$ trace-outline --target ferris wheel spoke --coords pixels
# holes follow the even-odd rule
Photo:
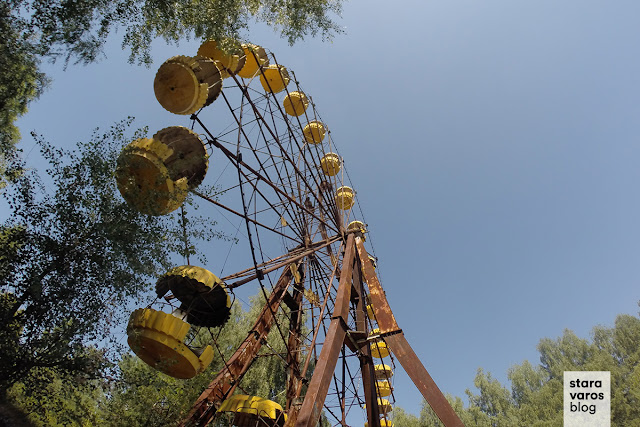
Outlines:
[[[277,230],[273,228],[263,224],[248,216],[246,216],[213,199],[207,196],[196,191],[192,191],[192,193],[205,200],[239,217],[249,221],[263,228],[279,235],[292,241],[296,242],[298,240]]]
[[[291,164],[295,171],[296,175],[304,181],[305,189],[310,187],[304,175],[296,166],[294,162],[280,142],[280,138],[268,125],[249,96],[247,90],[242,91],[258,117],[258,125],[264,140],[267,139],[265,135],[263,127],[267,127],[267,129],[281,149],[282,154],[285,159],[282,163],[284,168],[287,168],[287,163]],[[257,149],[248,137],[243,131],[242,134],[245,137],[247,144],[251,146],[251,151],[256,159],[260,164],[260,170],[264,171],[267,179],[272,182],[272,178],[268,176],[266,172],[267,169],[257,156]],[[290,214],[290,218],[292,218],[297,225],[299,231],[297,235],[304,235],[307,221],[300,222],[300,219]],[[321,207],[324,203],[323,202],[322,192],[319,191],[320,197],[313,190],[309,189],[306,194],[311,193],[318,202]],[[291,180],[292,174],[287,171],[284,176],[288,177],[290,186],[294,188],[294,184]],[[267,143],[266,147],[271,155],[268,157],[275,165],[274,156]],[[282,174],[276,169],[278,176],[279,182],[283,182]],[[241,126],[241,120],[236,116],[234,111],[234,116],[237,123]],[[299,194],[304,193],[300,190],[299,179],[298,181],[298,190]],[[225,101],[229,104],[228,98],[223,94]],[[325,222],[324,217],[320,220]],[[242,106],[246,105],[243,101]],[[240,111],[242,115],[242,109]],[[315,175],[311,174],[315,178]]]
[[[296,176],[303,181],[306,188],[312,188],[306,178],[297,165],[293,158],[291,158],[289,151],[301,153],[303,152],[289,121],[285,118],[284,122],[287,128],[289,138],[287,138],[290,144],[296,143],[288,150],[281,144],[281,139],[267,122],[256,106],[256,104],[252,101],[248,91],[244,88],[242,93],[254,110],[256,116],[263,124],[273,139],[280,147],[281,153],[292,166],[296,172]],[[267,104],[270,109],[268,113],[272,120],[274,129],[276,126],[274,117],[278,117],[271,108],[272,103]],[[316,169],[315,163],[312,167],[305,157],[301,156],[306,168],[310,170]],[[315,174],[311,174],[316,188],[320,187],[320,182],[318,182]],[[278,111],[284,118],[285,116],[279,103],[275,103],[278,107]],[[318,197],[317,202],[322,205],[322,202]],[[298,120],[299,125],[301,125]]]
[[[240,163],[242,158],[242,154],[240,150],[240,142],[242,136],[252,149],[248,150],[252,153],[259,165],[259,169],[264,173],[264,179],[273,185],[273,181],[264,167],[251,143],[251,141],[244,130],[242,124],[244,106],[243,102],[240,111],[240,115],[238,116],[235,111],[232,111],[233,116],[238,126],[238,137],[236,158],[240,161],[237,162]],[[223,98],[231,110],[231,105],[228,98],[224,92],[223,94]],[[271,207],[271,202],[266,197],[262,196],[265,202],[267,202]],[[283,202],[281,195],[277,193],[277,196],[280,200],[282,204]],[[257,192],[257,185],[254,185],[254,188]],[[240,186],[242,185],[242,181],[240,181]],[[259,174],[253,173],[257,176]],[[297,236],[300,237],[301,233]],[[242,174],[246,177],[246,174]]]
[[[315,174],[309,175],[313,178],[315,186],[311,186],[305,176],[290,155],[287,149],[282,144],[280,139],[273,137],[281,150],[282,154],[289,162],[293,167],[297,176],[303,181],[305,188],[309,189],[320,206],[324,206],[323,200],[310,189],[314,188],[321,188],[321,184],[317,179]],[[300,146],[288,120],[285,120],[290,136],[289,140],[290,144],[296,144],[291,150],[297,149],[298,154],[303,152],[301,145]],[[318,169],[316,165],[311,166],[305,157],[301,156],[304,162],[305,166],[309,171]],[[273,111],[270,111],[272,119],[275,115]],[[280,112],[282,112],[279,104],[277,104]],[[266,123],[267,122],[262,119],[266,125]]]
[[[229,150],[217,141],[217,140],[200,120],[198,117],[193,117],[205,131],[209,137],[212,144],[223,152],[228,159],[237,167],[241,170],[240,166],[246,169],[273,189],[277,193],[285,198],[299,209],[307,213],[336,231],[339,231],[333,225],[322,220],[316,215],[308,210],[305,206],[279,188],[273,182],[269,180],[260,173],[240,159]]]
[[[275,157],[270,148],[270,144],[267,144],[266,147],[269,153],[268,159],[272,162],[278,176],[278,182],[283,184],[288,183],[288,187],[293,190],[295,186],[292,180],[292,175],[289,171],[287,165],[288,163],[286,158],[282,156],[281,166],[285,170],[281,172],[276,166],[275,160],[276,156]],[[303,229],[304,225],[304,221],[298,217],[298,212],[299,211],[295,210],[295,220],[299,230],[299,235],[304,235]],[[258,127],[259,125],[261,136],[265,137],[263,126],[263,120],[258,120]],[[278,145],[278,140],[277,138],[273,145]],[[286,182],[284,177],[282,176],[286,177]]]

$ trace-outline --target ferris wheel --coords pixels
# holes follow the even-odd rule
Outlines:
[[[127,202],[143,213],[160,216],[181,208],[189,193],[243,223],[242,235],[246,238],[242,269],[223,275],[213,266],[181,265],[170,270],[156,282],[157,303],[133,311],[127,329],[129,346],[144,362],[164,373],[182,379],[201,374],[220,353],[216,342],[195,348],[190,339],[201,329],[223,328],[228,321],[237,287],[254,286],[266,302],[247,336],[193,406],[181,425],[204,425],[221,416],[234,426],[317,426],[322,416],[332,425],[348,425],[346,420],[359,414],[365,425],[378,427],[393,426],[393,370],[398,359],[446,427],[462,424],[407,342],[392,313],[375,271],[377,261],[368,254],[367,230],[351,184],[327,124],[322,120],[310,95],[299,85],[294,72],[276,61],[275,56],[258,45],[244,44],[222,50],[214,40],[204,41],[195,56],[175,56],[162,63],[155,77],[154,92],[161,106],[172,113],[191,117],[191,127],[171,126],[129,144],[120,155],[116,175],[119,190]],[[258,357],[275,357],[286,376],[284,390],[275,390],[272,396],[254,396],[243,393],[242,380]],[[198,187],[214,174],[217,190],[215,196]],[[264,350],[284,347],[284,352]]]

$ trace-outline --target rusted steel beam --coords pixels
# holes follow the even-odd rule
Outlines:
[[[354,235],[349,235],[346,244],[339,284],[332,317],[318,361],[315,367],[314,372],[295,423],[295,427],[315,427],[319,421],[330,384],[333,377],[339,355],[343,345],[347,330],[347,325],[352,284],[352,274],[355,257]]]
[[[386,343],[394,354],[425,399],[446,427],[465,427],[455,412],[411,347],[400,329],[392,312],[367,253],[363,241],[360,237],[356,237],[356,244],[360,261],[362,265],[364,279],[369,288],[370,298],[378,325]]]
[[[375,385],[374,366],[369,342],[365,342],[359,355],[359,359],[362,376],[367,415],[368,425],[372,427],[380,427],[380,420],[379,407],[377,403],[377,391]],[[353,285],[358,291],[358,297],[356,305],[356,329],[364,333],[365,337],[369,334],[366,313],[366,302],[364,299],[365,291],[361,273],[361,264],[357,262],[353,270]]]
[[[303,382],[301,380],[298,384],[293,403],[287,414],[288,416],[284,427],[291,427],[295,425],[302,402],[300,398],[302,391]],[[306,356],[301,372],[301,377],[305,378],[309,368],[312,357],[315,354],[313,350],[322,324],[322,322],[318,321],[315,326],[313,336],[307,347]],[[323,319],[325,311],[327,309],[330,295],[330,291],[333,286],[333,282],[339,270],[337,265],[335,265],[331,277],[325,285],[325,296],[319,313],[316,319]],[[311,261],[310,266],[313,264]]]
[[[288,251],[288,253],[272,258],[262,263],[257,264],[258,268],[263,270],[269,266],[273,266],[277,265],[276,270],[286,264],[288,264],[297,260],[291,257],[303,256],[302,257],[306,256],[323,248],[328,244],[332,244],[342,239],[342,235],[340,234],[330,237],[325,233],[322,240],[316,242],[310,246],[300,245]],[[256,266],[253,265],[240,271],[221,278],[222,281],[226,283],[232,279],[235,279],[246,276],[255,270]]]
[[[399,329],[398,325],[389,305],[384,292],[379,282],[373,266],[366,251],[362,238],[356,236],[356,245],[358,250],[358,254],[362,268],[363,278],[368,286],[370,299],[381,334],[388,332],[395,331]]]
[[[293,276],[290,268],[285,268],[275,287],[248,336],[243,342],[203,393],[199,397],[187,416],[179,426],[205,426],[215,415],[217,408],[233,391],[237,385],[237,382],[248,370],[275,322],[275,315]]]

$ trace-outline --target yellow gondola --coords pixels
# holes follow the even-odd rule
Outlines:
[[[382,419],[380,421],[380,427],[394,427],[393,421]],[[368,422],[365,422],[365,427],[368,427]]]
[[[132,314],[127,328],[128,344],[137,356],[150,366],[172,377],[183,379],[191,378],[205,370],[213,359],[213,349],[208,345],[201,352],[197,352],[186,346],[183,342],[190,328],[188,323],[170,314],[148,308],[135,310]]]
[[[222,50],[218,47],[218,43],[214,40],[207,40],[200,45],[197,54],[200,56],[212,59],[219,66],[222,79],[227,78],[231,75],[237,73],[244,67],[246,58],[243,50],[240,46],[232,47],[226,52]]]
[[[372,304],[368,304],[366,308],[367,312],[367,315],[369,319],[375,321],[375,315],[374,311],[373,306]]]
[[[389,412],[393,411],[393,407],[388,399],[378,398],[377,400],[379,412],[382,414],[386,414]],[[365,403],[364,408],[366,411],[366,405]]]
[[[247,78],[253,78],[259,71],[262,66],[268,66],[269,60],[265,49],[257,45],[249,44],[243,44],[242,47],[245,58],[245,63],[241,70],[237,73],[240,77]]]
[[[170,291],[181,303],[180,310],[186,313],[186,319],[189,323],[199,326],[213,327],[222,325],[228,320],[230,313],[231,299],[222,281],[212,273],[201,267],[186,265],[175,267],[159,278],[156,284],[156,293],[160,298]]]
[[[379,380],[377,381],[376,382],[376,388],[378,396],[382,397],[386,397],[390,395],[391,395],[392,388],[388,380]]]
[[[324,174],[328,176],[334,176],[338,174],[341,169],[341,160],[338,154],[330,152],[325,154],[321,159],[321,168]]]
[[[154,80],[154,90],[156,98],[163,108],[175,114],[184,115],[192,114],[205,106],[209,105],[220,95],[222,88],[221,71],[213,60],[203,57],[175,56],[164,62],[159,68]]]
[[[156,133],[153,137],[153,139],[161,142],[171,148],[173,152],[164,162],[170,173],[172,179],[177,180],[181,178],[186,178],[190,189],[197,187],[203,180],[207,172],[209,161],[205,145],[197,134],[189,129],[181,126],[171,126]]]
[[[371,353],[372,357],[380,359],[384,358],[389,356],[390,353],[388,348],[386,344],[383,340],[376,340],[371,343]]]
[[[344,210],[348,210],[352,208],[355,202],[355,194],[352,188],[345,186],[341,186],[343,187],[338,188],[336,192],[335,198],[338,208]]]
[[[385,364],[378,364],[374,366],[374,375],[376,379],[384,380],[388,380],[389,379],[393,376],[393,372],[390,366],[389,366]]]
[[[241,427],[249,426],[254,426],[283,427],[286,420],[286,415],[283,410],[282,406],[274,402],[260,397],[243,395],[234,395],[224,401],[217,412],[229,412],[234,413],[233,425]]]
[[[278,93],[285,89],[290,80],[287,69],[281,65],[273,64],[263,68],[260,77],[260,82],[266,93]]]
[[[118,159],[116,170],[116,180],[119,191],[125,200],[132,206],[142,213],[153,215],[164,215],[178,208],[186,199],[188,187],[188,182],[186,178],[181,178],[177,180],[172,180],[170,172],[163,162],[174,153],[167,145],[153,139],[141,138],[132,142],[123,150]]]
[[[298,116],[303,115],[309,105],[309,101],[307,97],[303,92],[299,91],[293,91],[286,96],[283,101],[283,105],[286,113],[292,116]]]
[[[360,237],[364,240],[366,241],[366,236],[365,234],[367,231],[364,223],[360,221],[357,220],[350,222],[347,227],[347,230],[352,230],[356,231],[356,236]]]
[[[372,257],[374,256],[368,255],[368,258],[371,262],[375,270],[376,267],[377,269],[377,262],[376,258]]]
[[[303,134],[306,142],[312,144],[317,144],[321,143],[325,136],[326,130],[323,123],[319,121],[315,120],[308,123],[303,129]]]

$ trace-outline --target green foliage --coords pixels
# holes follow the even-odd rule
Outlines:
[[[251,306],[248,312],[243,312],[239,304],[234,304],[229,321],[224,327],[207,329],[202,328],[190,345],[194,347],[214,342],[223,355],[217,354],[212,363],[205,372],[189,380],[174,379],[153,369],[132,354],[125,354],[118,363],[115,377],[93,379],[86,375],[76,373],[72,375],[48,368],[33,368],[25,378],[13,384],[8,393],[8,400],[29,415],[28,419],[35,425],[60,425],[83,426],[87,425],[144,427],[176,425],[187,413],[198,397],[249,333],[264,302],[263,298],[256,297],[251,299]],[[283,374],[283,362],[277,357],[259,357],[242,381],[238,392],[269,398],[284,403],[284,396],[276,392],[284,390],[286,378]],[[268,351],[284,351],[284,344],[278,344],[279,338],[269,335],[268,340],[271,347]],[[214,425],[221,426],[230,425],[225,417],[221,417]]]
[[[91,426],[100,425],[104,416],[101,412],[101,403],[105,398],[102,388],[102,380],[88,379],[84,377],[67,375],[49,368],[35,368],[21,381],[14,384],[8,392],[8,398],[19,406],[24,412],[28,421],[37,426]]]
[[[267,345],[263,345],[259,354],[264,355],[271,355],[278,354],[282,357],[274,356],[260,357],[252,364],[251,368],[242,380],[241,387],[248,394],[258,396],[272,400],[284,406],[286,402],[285,390],[287,378],[285,364],[282,358],[286,358],[286,340],[288,336],[288,324],[283,313],[278,312],[278,322],[281,326],[281,332],[274,324],[267,338]],[[249,310],[240,324],[240,331],[244,331],[242,339],[246,338],[248,332],[253,326],[265,303],[264,295],[260,294],[251,298]]]
[[[508,377],[511,382],[511,391],[480,370],[474,383],[481,393],[476,395],[468,391],[470,406],[468,412],[473,414],[478,425],[505,425],[556,426],[562,424],[563,402],[563,371],[611,371],[612,408],[612,426],[628,426],[637,425],[640,418],[640,393],[637,388],[638,362],[640,358],[640,318],[628,315],[619,315],[616,320],[614,328],[595,327],[591,341],[577,337],[573,332],[566,330],[560,338],[554,340],[547,338],[542,339],[538,346],[541,364],[535,367],[526,361],[521,365],[516,365],[509,370]]]
[[[412,414],[407,413],[403,408],[399,407],[395,407],[393,411],[393,421],[394,425],[406,427],[419,427],[421,426],[419,418]]]
[[[31,43],[21,36],[21,27],[15,19],[14,13],[7,2],[1,2],[0,7],[0,66],[0,188],[4,187],[6,183],[20,173],[7,167],[15,158],[15,147],[20,139],[20,133],[14,123],[17,118],[27,112],[27,107],[30,102],[37,98],[47,83],[47,79],[38,69],[40,61],[35,54]]]
[[[53,57],[62,56],[84,62],[95,61],[109,33],[118,29],[124,29],[124,44],[132,49],[132,57],[149,63],[149,44],[155,38],[162,38],[168,42],[177,42],[184,38],[240,38],[242,30],[247,30],[252,21],[263,22],[275,28],[291,43],[310,35],[320,34],[327,39],[340,30],[330,14],[340,14],[342,0],[215,0],[211,1],[193,0],[172,1],[160,0],[126,0],[110,1],[102,0],[56,1],[12,0],[12,18],[18,22],[24,36],[29,38],[38,54]]]
[[[151,281],[170,267],[170,257],[184,250],[179,222],[170,216],[156,217],[142,215],[130,208],[118,193],[114,177],[115,160],[122,146],[145,131],[130,131],[131,120],[115,125],[103,134],[95,132],[90,142],[78,144],[76,151],[70,152],[57,149],[40,137],[34,136],[50,166],[46,183],[33,171],[24,173],[4,193],[11,212],[9,220],[0,227],[0,360],[0,389],[4,390],[39,366],[74,372],[93,372],[108,359],[98,358],[87,347],[87,343],[95,343],[108,337],[113,325],[126,323],[125,303],[150,288]],[[204,230],[205,235],[216,236],[215,232]]]
[[[210,368],[198,377],[188,380],[179,380],[160,373],[147,365],[135,356],[128,354],[123,357],[119,364],[119,380],[113,383],[110,392],[110,397],[105,406],[105,413],[112,415],[103,420],[101,425],[110,426],[118,426],[123,425],[144,427],[149,426],[174,425],[184,416],[214,374],[214,369]]]
[[[154,426],[167,425],[176,425],[186,414],[197,398],[224,365],[224,363],[245,337],[249,327],[245,327],[247,314],[236,304],[232,309],[229,321],[223,328],[202,329],[191,345],[195,347],[212,342],[214,337],[219,349],[224,356],[224,361],[217,353],[211,365],[201,374],[189,380],[176,379],[161,373],[147,365],[134,355],[128,354],[123,357],[118,366],[118,380],[112,383],[109,393],[110,397],[105,406],[105,412],[113,416],[102,421],[104,425]]]

